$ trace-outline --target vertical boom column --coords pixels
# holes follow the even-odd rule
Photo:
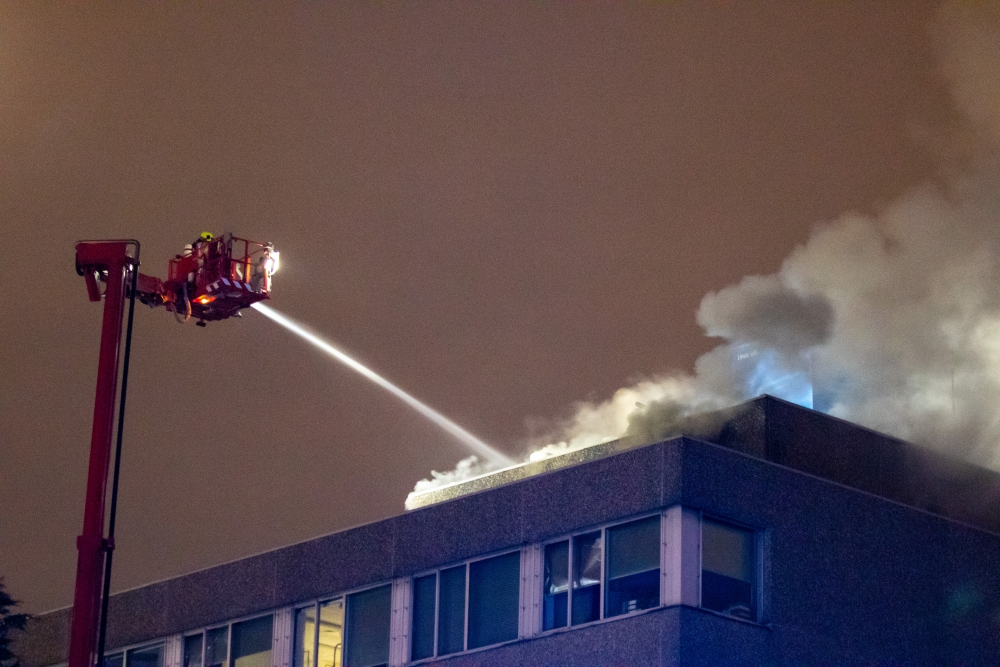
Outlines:
[[[68,667],[93,667],[101,599],[104,556],[110,546],[105,539],[105,501],[111,451],[118,380],[119,355],[125,298],[125,281],[128,267],[134,264],[133,270],[137,269],[138,257],[129,257],[129,246],[136,245],[133,241],[80,242],[76,248],[77,269],[86,279],[91,301],[100,301],[99,275],[106,273],[106,287],[89,466],[83,532],[77,539],[78,564],[73,607]]]

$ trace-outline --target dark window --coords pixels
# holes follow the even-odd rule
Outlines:
[[[602,570],[602,543],[600,530],[573,538],[573,567],[572,624],[586,623],[600,618],[600,589]]]
[[[656,516],[606,529],[607,549],[606,618],[656,606],[660,604],[660,517]]]
[[[471,649],[516,639],[518,635],[520,577],[520,552],[513,552],[469,564],[469,609],[468,648]]]
[[[203,653],[204,634],[200,634],[188,636],[184,638],[184,658],[183,667],[201,667],[202,663]]]
[[[426,575],[413,580],[412,632],[411,660],[417,660],[434,656],[434,630],[437,588],[437,574]]]
[[[124,653],[115,653],[117,654],[106,655],[103,663],[105,667],[123,667],[124,663]]]
[[[316,625],[316,608],[314,604],[295,611],[295,627],[293,657],[293,667],[313,667],[313,660]]]
[[[756,620],[754,586],[756,565],[754,532],[720,522],[704,519],[702,525],[702,607],[749,620]]]
[[[206,631],[205,667],[223,667],[227,664],[228,658],[228,634],[229,630],[228,625],[220,628],[216,628]]]
[[[565,540],[545,546],[544,559],[543,604],[543,630],[548,630],[565,627],[568,623],[569,569],[569,542]]]
[[[347,597],[347,640],[346,667],[374,667],[387,664],[389,655],[391,608],[391,585],[381,587],[352,594]]]
[[[163,667],[163,652],[164,648],[162,644],[156,646],[133,649],[127,652],[126,664],[130,667]]]
[[[466,566],[462,565],[440,571],[440,582],[438,632],[438,655],[446,655],[464,650],[465,581]]]
[[[233,624],[232,629],[232,667],[271,667],[273,632],[273,618],[271,615]]]

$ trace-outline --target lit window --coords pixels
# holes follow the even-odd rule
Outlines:
[[[443,569],[438,572],[414,578],[413,587],[411,642],[411,660],[447,655],[518,638],[520,576],[520,552],[516,551],[497,556]]]
[[[702,582],[701,607],[749,620],[756,620],[754,586],[756,566],[754,539],[756,535],[751,531],[704,518],[702,525]]]
[[[343,660],[344,614],[344,602],[342,597],[319,604],[318,645],[316,651],[318,658],[318,667],[341,667]]]
[[[315,654],[316,626],[316,605],[311,605],[304,608],[297,609],[295,613],[295,626],[293,656],[293,667],[313,667],[313,658]]]
[[[544,631],[590,622],[660,605],[660,516],[655,516],[578,535],[545,546],[544,553],[542,627]]]
[[[391,586],[383,586],[356,593],[300,608],[295,611],[293,667],[376,667],[387,664],[390,640]]]

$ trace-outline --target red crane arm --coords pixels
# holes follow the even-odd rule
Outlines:
[[[102,598],[107,595],[110,575],[115,503],[112,499],[110,537],[105,537],[106,495],[111,457],[125,300],[128,295],[150,306],[163,306],[185,321],[194,316],[203,327],[205,322],[239,316],[240,310],[269,297],[272,275],[277,268],[278,254],[271,245],[234,237],[228,233],[217,239],[205,232],[198,240],[169,262],[167,281],[139,273],[139,242],[132,240],[83,241],[76,245],[76,271],[85,278],[90,301],[105,300],[103,318],[83,529],[77,541],[78,561],[71,626],[68,667],[94,667],[96,654],[103,650],[103,630],[100,634]],[[123,419],[125,383],[123,379],[121,414]]]
[[[77,271],[86,277],[88,293],[92,302],[101,300],[99,282],[105,282],[103,319],[84,517],[83,533],[77,539],[78,561],[72,620],[68,667],[93,667],[101,598],[104,560],[108,546],[105,536],[105,501],[111,451],[118,378],[119,356],[125,298],[125,283],[129,268],[138,265],[138,243],[133,240],[81,242],[76,247]]]

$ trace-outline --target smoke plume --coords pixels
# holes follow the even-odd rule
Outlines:
[[[651,442],[690,428],[690,416],[726,407],[766,392],[904,439],[964,457],[979,464],[1000,468],[1000,95],[1000,4],[955,2],[942,6],[936,33],[941,68],[965,123],[965,134],[976,138],[962,174],[943,185],[927,184],[905,193],[875,216],[850,213],[817,226],[807,242],[794,250],[774,275],[752,276],[703,298],[696,317],[706,334],[723,342],[696,361],[694,373],[654,377],[618,391],[606,402],[578,404],[572,417],[556,429],[553,438],[527,456],[535,461],[627,435]]]

